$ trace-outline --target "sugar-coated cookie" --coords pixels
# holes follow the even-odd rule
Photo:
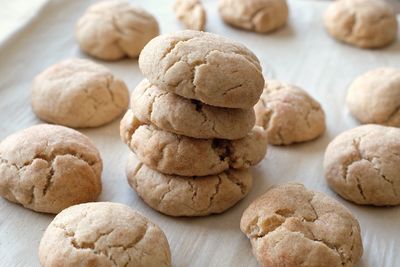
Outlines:
[[[400,69],[390,68],[389,67],[372,70],[356,78],[349,88],[346,102],[351,113],[362,123],[372,123],[400,127]]]
[[[21,204],[25,207],[39,212],[56,213],[72,205],[85,202],[95,201],[101,192],[101,182],[102,162],[99,152],[92,142],[84,135],[74,130],[61,126],[41,124],[22,130],[7,137],[0,144],[0,195],[10,201]]]
[[[161,130],[152,125],[144,124],[129,110],[126,114],[121,122],[120,134],[122,139],[138,156],[142,162],[159,171],[166,174],[173,174],[187,176],[200,176],[217,174],[230,168],[238,169],[247,168],[260,162],[265,156],[267,148],[267,140],[265,132],[261,127],[256,127],[243,138],[235,140],[213,139],[197,139],[175,134]]]
[[[107,202],[99,202],[76,205],[66,209],[56,216],[47,228],[41,240],[39,247],[39,259],[42,267],[65,266],[63,267],[122,266],[149,267],[171,267],[171,256],[168,242],[164,233],[160,228],[142,215],[123,204]]]
[[[350,211],[338,202],[322,193],[312,191],[305,188],[302,184],[294,183],[287,183],[272,188],[253,202],[245,211],[241,219],[240,228],[251,241],[253,252],[260,264],[265,267],[297,267],[301,266],[310,267],[353,267],[359,260],[363,252],[362,243],[359,224]]]
[[[251,31],[262,33],[265,33],[273,31],[285,25],[288,18],[288,6],[285,0],[219,0],[219,12],[223,20],[227,23],[236,27]]]
[[[306,92],[300,88],[277,81],[269,80],[266,84],[260,100],[255,107],[256,117],[256,124],[263,127],[267,131],[268,137],[268,142],[275,145],[285,145],[312,140],[323,134],[325,130],[325,116],[321,105]]]
[[[158,23],[154,16],[140,7],[132,4],[125,0],[108,0],[96,3],[89,7],[77,23],[75,34],[80,47],[83,51],[94,57],[105,60],[116,60],[125,57],[137,58],[146,43],[159,34],[159,28]]]
[[[145,46],[139,58],[139,66],[142,72],[150,82],[163,90],[169,91],[190,99],[196,99],[206,104],[223,107],[234,108],[250,108],[256,104],[262,92],[264,80],[259,60],[249,49],[238,43],[212,33],[187,30],[167,34],[156,37]]]
[[[131,108],[138,119],[148,124],[153,124],[163,130],[195,138],[205,138],[237,139],[245,137],[255,124],[255,114],[253,108],[245,109],[233,109],[216,107],[207,105],[195,100],[186,99],[173,93],[161,90],[157,86],[151,85],[145,78],[133,91],[131,97]]]
[[[31,95],[31,101],[33,110],[40,119],[51,123],[58,124],[74,128],[97,127],[110,122],[122,114],[126,109],[129,104],[129,92],[124,82],[114,76],[108,68],[85,59],[68,59],[52,66],[40,73],[34,80]]]
[[[400,129],[398,128],[370,124],[357,127],[346,131],[336,137],[328,146],[325,153],[324,162],[324,167],[325,177],[330,187],[344,198],[358,204],[364,204],[380,206],[389,205],[400,205]]]
[[[340,41],[363,48],[378,48],[389,44],[396,39],[398,26],[395,12],[389,4],[382,0],[342,0],[332,2],[325,13],[324,20],[325,27],[331,36]]]
[[[127,164],[126,170],[128,181],[131,186],[137,193],[149,206],[158,211],[167,215],[174,216],[204,216],[223,212],[230,208],[247,195],[252,186],[252,176],[250,170],[246,169],[240,170],[234,170],[230,169],[218,174],[214,175],[198,177],[192,177],[172,175],[168,175],[155,171],[139,161],[135,155],[131,154]]]
[[[187,29],[202,31],[204,30],[206,22],[206,13],[204,8],[200,0],[175,0],[173,7],[173,9],[178,20],[179,20],[184,24]]]

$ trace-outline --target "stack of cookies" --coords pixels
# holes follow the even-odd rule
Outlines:
[[[261,127],[255,126],[255,115],[253,107],[259,99],[263,89],[264,81],[260,64],[256,56],[244,46],[214,34],[195,31],[182,31],[157,37],[148,43],[140,55],[139,66],[146,78],[134,89],[131,99],[131,106],[121,122],[121,138],[135,154],[131,155],[127,167],[127,173],[129,184],[148,205],[165,214],[173,216],[201,216],[223,212],[231,207],[248,194],[252,184],[252,176],[248,168],[260,162],[265,156],[267,144],[267,135]]]

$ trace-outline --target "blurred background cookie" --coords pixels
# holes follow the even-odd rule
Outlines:
[[[102,162],[99,152],[92,142],[84,135],[74,130],[61,126],[41,124],[17,132],[9,136],[0,143],[0,195],[10,201],[21,204],[25,207],[39,212],[56,213],[72,205],[85,202],[95,201],[101,192],[101,184]]]
[[[398,26],[395,13],[389,4],[382,0],[342,0],[335,1],[327,8],[324,18],[325,26],[329,34],[336,39],[349,44],[363,48],[378,48],[388,45],[396,39]]]
[[[76,38],[81,49],[88,54],[94,57],[105,60],[117,60],[126,57],[137,58],[145,44],[160,33],[158,23],[155,17],[144,9],[125,0],[107,0],[91,5],[77,23],[75,32]]]
[[[175,0],[173,6],[173,10],[178,20],[180,20],[184,25],[188,29],[202,31],[204,31],[206,22],[206,12],[200,0]]]
[[[400,69],[390,68],[381,68],[372,70],[356,78],[350,86],[348,90],[346,102],[347,102],[347,106],[353,116],[355,116],[361,123],[373,123],[391,126],[400,127]]]
[[[288,6],[285,0],[219,0],[219,12],[222,18],[226,23],[239,28],[260,33],[267,33],[282,27],[286,24],[288,17]]]
[[[129,104],[129,94],[128,89],[124,82],[113,75],[108,68],[85,59],[68,59],[54,65],[45,70],[34,78],[31,94],[31,101],[33,110],[38,117],[47,122],[58,124],[74,128],[97,127],[110,122],[122,114],[127,108]]]

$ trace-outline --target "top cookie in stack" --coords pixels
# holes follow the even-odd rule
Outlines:
[[[266,133],[261,127],[255,126],[255,116],[253,106],[258,102],[264,86],[264,80],[259,60],[252,52],[242,45],[214,34],[194,31],[182,31],[157,37],[148,43],[141,53],[139,60],[139,67],[147,79],[143,80],[132,93],[131,108],[121,122],[121,137],[136,155],[130,159],[127,169],[129,183],[151,207],[163,213],[174,216],[199,216],[222,212],[231,207],[249,192],[252,182],[252,178],[248,168],[260,162],[265,157],[267,142]]]
[[[198,100],[205,104],[219,107],[234,108],[251,108],[257,103],[263,90],[264,80],[259,60],[249,49],[240,44],[214,34],[188,30],[159,36],[150,41],[142,51],[139,60],[139,66],[142,72],[150,82],[165,91],[174,93],[186,98]]]

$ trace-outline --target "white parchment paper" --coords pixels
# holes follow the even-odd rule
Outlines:
[[[267,158],[258,166],[254,168],[254,187],[249,196],[225,214],[200,218],[175,218],[164,216],[145,205],[129,187],[124,172],[125,163],[129,150],[119,139],[119,120],[100,128],[80,131],[92,138],[100,150],[104,161],[103,191],[99,200],[125,203],[148,217],[164,230],[170,243],[174,266],[257,266],[248,239],[239,231],[239,223],[242,212],[254,199],[275,184],[293,180],[302,182],[311,189],[322,191],[340,201],[353,212],[360,221],[365,251],[358,267],[400,267],[400,207],[386,208],[360,207],[343,200],[328,188],[323,177],[322,163],[325,147],[338,133],[358,125],[346,109],[344,103],[346,90],[353,78],[372,68],[384,66],[400,67],[400,41],[380,50],[362,50],[338,43],[330,38],[324,31],[321,17],[328,3],[312,1],[290,1],[290,20],[286,28],[269,35],[260,35],[231,28],[223,24],[217,12],[217,0],[207,0],[206,4],[208,15],[207,31],[224,35],[244,43],[258,55],[268,77],[295,84],[305,89],[321,102],[326,112],[328,129],[325,135],[313,142],[285,147],[269,147]],[[76,20],[93,1],[57,0],[48,3],[24,26],[0,44],[0,140],[13,132],[41,122],[32,113],[29,100],[31,82],[34,76],[50,65],[68,57],[88,57],[80,52],[74,38],[74,28]],[[0,266],[38,266],[37,249],[41,237],[53,216],[33,212],[10,202],[0,199]],[[171,10],[171,1],[163,0],[132,1],[143,6],[158,18],[163,33],[181,29]],[[143,77],[140,72],[136,60],[128,59],[116,62],[99,62],[110,68],[118,76],[125,79],[131,91]]]

